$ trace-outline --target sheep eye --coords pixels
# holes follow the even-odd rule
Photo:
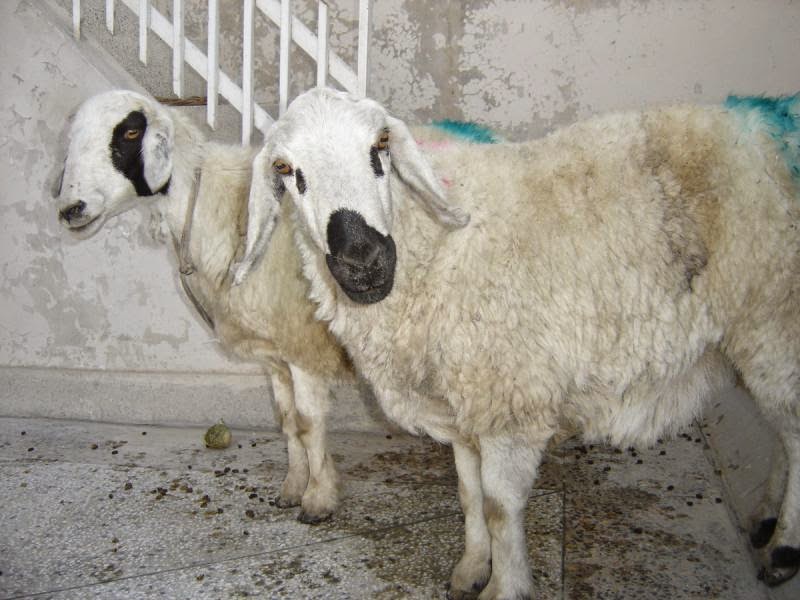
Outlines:
[[[138,129],[127,129],[124,133],[124,138],[127,140],[134,140],[138,138],[142,130]]]
[[[280,160],[276,160],[273,164],[273,170],[277,173],[281,175],[290,175],[292,172],[292,168],[289,164],[285,162]]]
[[[381,134],[376,143],[375,146],[379,151],[387,150],[389,146],[389,132],[386,128]]]

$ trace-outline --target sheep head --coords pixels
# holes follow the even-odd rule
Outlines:
[[[60,220],[70,230],[90,236],[100,229],[107,219],[134,206],[138,199],[166,192],[171,177],[174,134],[174,125],[166,109],[155,101],[134,92],[118,90],[97,95],[86,101],[78,110],[69,129],[69,145],[60,184],[55,190]]]
[[[254,160],[250,197],[246,254],[235,275],[235,281],[240,283],[265,249],[278,214],[278,201],[287,196],[293,202],[299,222],[317,250],[325,256],[328,268],[345,294],[355,302],[366,304],[382,301],[392,290],[396,255],[392,238],[393,212],[390,177],[393,172],[415,192],[414,196],[436,221],[449,228],[464,227],[470,216],[447,204],[441,184],[404,123],[390,116],[382,106],[370,99],[356,99],[345,93],[319,87],[298,97],[284,114],[266,133],[264,146]]]

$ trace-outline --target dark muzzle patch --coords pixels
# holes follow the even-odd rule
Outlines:
[[[341,209],[332,214],[327,225],[327,239],[330,253],[326,255],[326,262],[331,273],[347,296],[356,303],[369,304],[381,301],[392,291],[396,261],[396,246],[390,235],[384,236],[367,224],[363,217],[356,211]]]

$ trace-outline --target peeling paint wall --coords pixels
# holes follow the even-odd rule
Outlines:
[[[370,93],[406,119],[452,118],[478,121],[505,133],[510,139],[525,139],[598,112],[676,101],[719,102],[729,93],[788,93],[800,89],[800,70],[795,59],[800,38],[800,3],[790,0],[762,2],[737,0],[478,0],[439,3],[416,0],[375,0]]]
[[[91,240],[79,241],[60,227],[50,192],[53,176],[63,158],[63,130],[69,114],[89,95],[115,87],[130,87],[124,77],[111,78],[86,60],[65,31],[52,26],[52,14],[38,1],[18,0],[0,3],[0,15],[3,43],[0,49],[0,168],[2,219],[0,223],[0,365],[122,370],[258,372],[254,367],[226,359],[181,298],[169,247],[154,242],[147,232],[147,211],[120,216]]]
[[[530,137],[597,112],[677,101],[720,102],[727,93],[785,93],[800,90],[800,2],[788,0],[753,1],[737,0],[468,0],[464,2],[431,2],[423,0],[374,0],[369,93],[401,117],[417,123],[444,117],[482,122],[515,140]],[[0,223],[0,365],[143,371],[257,373],[257,367],[227,359],[183,299],[177,283],[171,249],[149,239],[146,210],[118,218],[91,240],[76,243],[58,224],[48,195],[49,177],[59,159],[59,140],[67,114],[91,93],[127,84],[89,63],[67,33],[48,24],[53,15],[41,6],[69,7],[72,0],[11,0],[0,3],[2,39],[0,50],[0,163],[2,219]],[[169,54],[151,34],[151,72],[147,77],[135,57],[135,40],[107,49],[156,95],[170,95]],[[271,111],[276,107],[277,28],[258,17],[256,50],[259,100]],[[331,47],[354,66],[356,0],[331,0]],[[221,63],[233,70],[241,51],[241,21],[239,0],[222,0]],[[188,35],[202,47],[205,39],[204,0],[189,0],[186,8]],[[297,93],[314,81],[312,60],[294,51],[292,92]],[[86,1],[85,29],[103,42],[101,0]],[[314,30],[317,6],[313,0],[295,0],[297,15]],[[188,94],[204,94],[201,80],[187,76]],[[131,24],[119,2],[119,28],[131,35]],[[237,140],[238,130],[222,129],[217,135]],[[153,4],[169,14],[172,2],[157,0]]]

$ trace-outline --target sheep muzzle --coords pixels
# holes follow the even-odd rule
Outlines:
[[[342,209],[332,213],[327,226],[327,236],[330,253],[326,255],[326,262],[331,274],[348,297],[355,302],[361,304],[371,304],[383,300],[392,291],[396,261],[396,246],[390,235],[385,236],[369,225],[359,213],[351,210]]]
[[[83,201],[78,201],[59,210],[58,213],[59,219],[64,226],[74,233],[89,236],[96,232],[103,223],[104,219],[102,214],[91,214],[86,212],[87,204]]]

